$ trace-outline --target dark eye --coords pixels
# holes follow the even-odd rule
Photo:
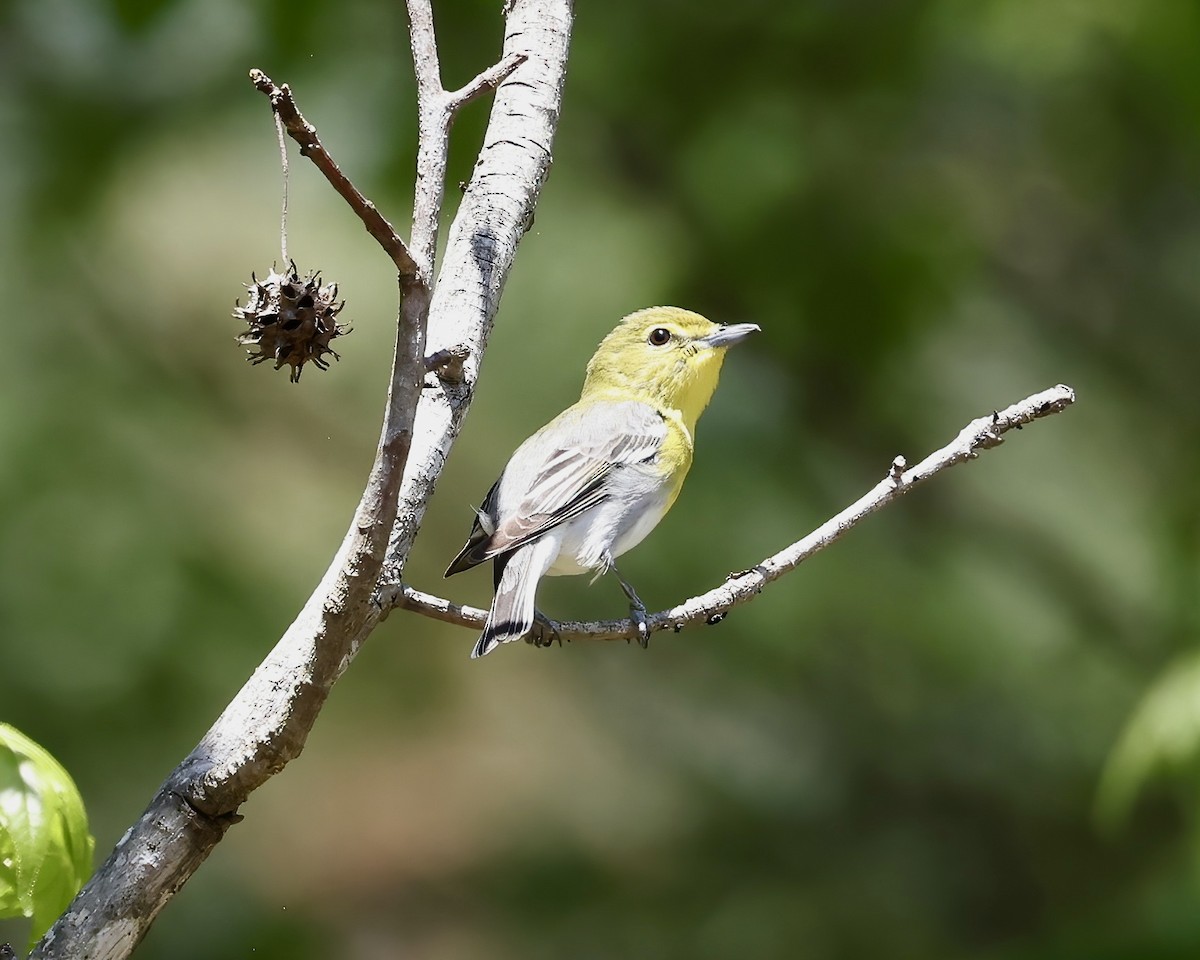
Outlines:
[[[654,346],[662,346],[668,343],[671,339],[671,334],[669,330],[662,327],[652,329],[648,337],[648,342]]]

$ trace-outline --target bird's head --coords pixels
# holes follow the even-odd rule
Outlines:
[[[696,313],[673,307],[650,307],[627,316],[604,338],[588,365],[582,399],[598,398],[607,395],[644,401],[657,407],[679,411],[690,431],[713,396],[727,349],[761,328],[752,323],[719,325]]]

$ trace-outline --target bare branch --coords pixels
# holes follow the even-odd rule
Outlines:
[[[412,296],[405,298],[400,312],[392,377],[377,456],[350,528],[321,582],[286,633],[195,748],[169,776],[149,806],[31,955],[38,958],[126,958],[144,935],[158,912],[194,873],[231,824],[241,820],[236,811],[249,795],[299,754],[332,686],[361,646],[364,624],[374,619],[372,600],[396,510],[401,481],[411,448],[412,425],[424,375],[424,339],[428,302],[419,283]]]
[[[445,623],[478,629],[482,629],[486,621],[488,610],[468,605],[460,605],[441,597],[418,590],[407,584],[403,584],[388,598],[392,606],[406,609]],[[559,627],[558,621],[551,621],[555,627]],[[563,639],[574,639],[565,635]]]
[[[505,53],[499,62],[483,71],[463,88],[452,93],[443,88],[432,12],[430,0],[407,0],[414,70],[417,81],[419,144],[417,163],[417,182],[413,221],[412,244],[417,261],[432,270],[438,231],[438,219],[443,201],[449,144],[449,128],[457,111],[468,102],[488,91],[493,91],[529,58],[525,52],[511,50]]]
[[[487,92],[492,91],[504,80],[508,78],[527,58],[526,54],[513,52],[508,54],[497,63],[479,74],[469,83],[447,95],[447,107],[453,114],[470,102]]]
[[[430,0],[407,0],[411,45],[417,90],[418,141],[417,172],[414,199],[412,240],[417,259],[431,272],[434,268],[439,221],[444,193],[449,142],[450,114],[445,108],[445,95],[440,76],[440,67]]]
[[[390,567],[401,569],[425,506],[413,499],[429,496],[445,461],[445,447],[430,443],[433,431],[427,421],[415,442],[414,415],[430,418],[429,396],[436,392],[443,400],[433,406],[435,420],[449,408],[448,391],[422,389],[427,377],[435,388],[444,382],[426,371],[424,342],[428,328],[439,351],[463,344],[463,377],[471,382],[519,236],[533,209],[549,162],[549,150],[557,123],[571,22],[570,0],[517,0],[508,24],[506,45],[519,44],[530,60],[528,82],[505,99],[501,88],[483,146],[522,141],[520,151],[498,148],[483,155],[476,169],[487,172],[487,188],[468,192],[458,211],[436,296],[429,285],[443,188],[449,112],[438,84],[438,124],[422,123],[420,156],[434,158],[419,162],[414,217],[414,254],[410,254],[391,226],[340,172],[296,108],[287,86],[277,87],[260,71],[253,72],[255,86],[267,94],[286,127],[398,265],[402,295],[392,376],[375,465],[342,546],[297,619],[188,757],[168,776],[149,806],[35,950],[33,958],[119,960],[130,955],[162,908],[196,870],[234,822],[249,794],[299,754],[333,683],[347,667],[383,613],[374,598],[391,533]],[[481,258],[481,251],[504,249],[504,256]],[[471,337],[460,335],[459,324],[475,332]],[[425,146],[431,130],[437,143]]]
[[[404,566],[440,473],[469,408],[478,373],[479,361],[489,337],[502,290],[518,244],[532,218],[535,202],[551,166],[550,148],[559,113],[572,15],[571,0],[515,0],[508,15],[503,57],[518,53],[528,57],[497,90],[481,152],[451,227],[430,313],[429,352],[436,357],[438,350],[465,351],[460,382],[428,377],[414,428],[414,462],[429,468],[407,470],[380,595],[399,584]]]
[[[376,239],[395,264],[402,278],[411,279],[421,278],[421,274],[408,248],[392,226],[342,172],[320,141],[315,128],[300,114],[289,87],[285,84],[280,88],[262,71],[256,68],[250,71],[250,77],[256,88],[268,96],[273,110],[282,121],[289,134],[300,146],[301,154],[309,158],[359,217],[372,237]]]
[[[895,458],[886,477],[868,493],[802,539],[747,570],[731,574],[723,585],[646,618],[651,631],[681,630],[684,626],[701,621],[708,623],[719,622],[731,608],[754,599],[765,587],[841,537],[862,519],[948,467],[978,457],[978,451],[1000,445],[1004,433],[1063,410],[1076,401],[1072,388],[1061,385],[1031,396],[1011,406],[968,424],[953,441],[908,470],[903,456]],[[487,610],[460,605],[402,584],[388,592],[387,602],[444,622],[480,629],[486,621]],[[587,622],[551,621],[561,639],[617,640],[637,638],[636,626],[629,619]]]

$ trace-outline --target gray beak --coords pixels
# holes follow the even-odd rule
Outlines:
[[[697,339],[694,343],[712,348],[726,348],[736,344],[747,338],[752,333],[760,332],[760,327],[756,324],[748,323],[722,325],[717,331],[707,336]]]

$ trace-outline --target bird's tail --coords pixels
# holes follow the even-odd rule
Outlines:
[[[556,558],[559,547],[558,538],[551,536],[545,536],[519,549],[504,559],[505,564],[498,581],[486,625],[471,655],[473,659],[484,656],[500,644],[520,639],[530,632],[534,625],[536,612],[535,601],[538,582]]]

